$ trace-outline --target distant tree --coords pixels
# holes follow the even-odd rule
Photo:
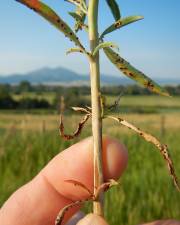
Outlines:
[[[68,110],[73,106],[78,106],[80,107],[86,105],[90,105],[90,102],[86,99],[85,99],[83,95],[81,95],[79,91],[79,87],[73,87],[69,88],[66,88],[63,92],[61,91],[57,93],[56,94],[53,102],[54,108],[56,108],[59,112],[61,101],[61,96],[63,96],[64,97],[65,109]]]
[[[21,109],[43,109],[50,108],[50,105],[47,100],[43,99],[40,99],[40,100],[36,98],[23,98],[19,101],[18,108]]]
[[[0,109],[12,109],[16,107],[17,103],[15,100],[14,101],[10,94],[10,89],[9,87],[11,86],[7,85],[0,85]]]
[[[32,87],[30,82],[26,81],[21,81],[19,85],[18,86],[19,92],[21,93],[28,92],[32,91]]]

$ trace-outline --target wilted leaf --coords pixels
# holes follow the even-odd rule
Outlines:
[[[135,22],[144,18],[143,16],[131,16],[118,20],[110,26],[102,33],[100,38],[103,38],[104,36],[105,35],[120,28],[129,24]]]
[[[97,56],[96,55],[100,49],[108,47],[117,48],[119,50],[118,46],[115,44],[111,42],[104,42],[102,43],[101,43],[94,49],[93,56]]]
[[[91,114],[91,110],[87,108],[79,107],[72,107],[73,110],[77,112],[83,112],[81,113]]]
[[[65,207],[60,210],[55,221],[55,225],[61,225],[65,216],[66,212],[70,209],[76,206],[78,206],[86,202],[91,201],[92,201],[92,198],[91,197],[83,200],[78,200],[70,204],[65,206]]]
[[[147,88],[151,91],[165,96],[169,96],[168,92],[163,88],[156,83],[151,79],[128,63],[126,60],[121,57],[115,52],[110,48],[104,48],[104,51],[106,55],[113,64],[128,77],[134,80],[141,85]]]
[[[90,191],[92,190],[90,190],[82,183],[78,181],[74,180],[65,180],[65,182],[73,184],[76,186],[77,186],[83,189],[91,196],[93,196],[93,193]]]
[[[31,9],[33,10],[44,18],[57,28],[59,30],[64,33],[66,37],[67,37],[77,45],[81,48],[84,49],[84,48],[80,42],[78,38],[69,26],[53,11],[50,7],[38,0],[16,0],[16,1],[21,3],[25,5]]]
[[[74,133],[69,135],[70,134],[65,134],[64,131],[64,125],[62,117],[62,115],[60,115],[60,121],[59,130],[60,136],[66,140],[70,140],[74,139],[74,138],[79,136],[85,124],[91,116],[90,114],[86,114],[78,124],[77,128]]]
[[[113,116],[108,116],[106,117],[114,120],[118,122],[122,125],[127,127],[128,128],[132,130],[138,134],[145,140],[150,143],[151,143],[157,147],[157,148],[160,152],[167,164],[168,169],[171,177],[172,177],[173,182],[178,191],[180,192],[180,184],[175,172],[173,162],[170,156],[169,151],[167,145],[161,143],[157,138],[152,135],[148,133],[143,131],[127,121],[121,118],[117,117],[117,118]]]
[[[113,15],[115,20],[119,20],[121,16],[119,7],[116,1],[117,0],[106,0],[107,3]]]

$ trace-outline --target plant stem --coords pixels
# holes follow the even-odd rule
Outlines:
[[[102,184],[104,180],[103,178],[102,157],[102,118],[101,114],[100,93],[100,79],[99,58],[99,54],[98,54],[94,57],[90,57],[90,66],[91,88],[91,93],[92,115],[92,127],[93,139],[94,161],[94,194],[96,194],[97,188],[98,187]],[[98,26],[98,0],[89,0],[88,18],[89,28],[89,36],[91,52],[93,52],[95,48],[98,44],[99,43]],[[103,193],[100,193],[99,198],[93,204],[93,212],[96,214],[103,216]]]

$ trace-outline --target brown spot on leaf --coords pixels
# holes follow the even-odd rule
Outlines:
[[[134,74],[130,72],[129,75],[131,77],[135,77],[135,75]]]

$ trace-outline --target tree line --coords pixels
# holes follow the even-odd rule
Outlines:
[[[66,103],[66,107],[75,106],[79,106],[90,105],[88,98],[83,97],[90,95],[90,87],[86,86],[70,87],[60,86],[44,85],[40,84],[36,85],[33,85],[27,81],[23,81],[17,85],[0,84],[0,109],[60,109],[60,99],[62,95]],[[107,95],[117,96],[121,94],[128,95],[152,95],[152,93],[146,89],[140,87],[136,85],[128,85],[126,86],[120,85],[116,86],[102,86],[102,94]],[[166,86],[167,91],[173,96],[180,95],[180,84],[175,86]],[[53,99],[50,103],[49,99],[44,97],[42,98],[38,98],[42,94],[48,96],[49,93],[53,93]],[[26,93],[33,93],[33,96],[29,97]],[[19,96],[18,100],[14,98],[14,95]]]

